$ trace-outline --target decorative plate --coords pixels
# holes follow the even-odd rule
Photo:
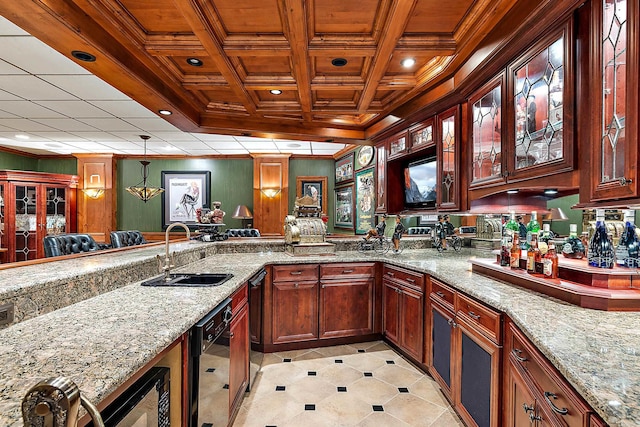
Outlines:
[[[358,162],[361,168],[367,166],[371,161],[373,157],[374,151],[373,147],[369,146],[364,146],[360,148],[360,149],[357,156]]]

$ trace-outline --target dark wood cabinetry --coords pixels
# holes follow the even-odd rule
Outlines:
[[[364,335],[373,333],[374,327],[374,295],[375,263],[363,263],[361,264],[328,264],[320,266],[320,319],[319,324],[320,330],[319,335],[320,339]]]
[[[248,304],[245,302],[232,319],[230,326],[229,350],[230,354],[229,380],[230,398],[230,412],[231,420],[239,408],[248,384],[249,376],[249,360],[250,344],[248,328],[249,316]]]
[[[5,170],[0,172],[0,194],[5,202],[0,207],[0,248],[7,248],[3,262],[25,261],[45,257],[43,239],[46,235],[76,232],[76,198],[77,176],[34,172],[26,172]]]
[[[436,280],[431,279],[429,322],[431,329],[430,355],[427,363],[431,373],[466,424],[470,426],[498,426],[500,421],[500,405],[501,315],[485,306],[457,292]]]
[[[385,337],[398,346],[416,361],[421,363],[423,356],[423,329],[424,303],[424,286],[425,282],[424,275],[395,267],[385,266],[383,270],[383,329]]]
[[[376,147],[376,213],[387,213],[387,170],[386,145],[382,144],[377,146]]]
[[[461,192],[460,165],[461,150],[460,123],[460,113],[457,105],[437,115],[437,122],[438,129],[437,138],[438,181],[437,192],[437,202],[438,210],[461,210]]]
[[[519,420],[523,419],[536,421],[538,426],[554,425],[570,427],[589,427],[592,411],[583,399],[571,388],[557,371],[517,328],[514,324],[510,322],[506,335],[506,349],[508,356],[508,360],[506,364],[507,386],[505,397],[506,414],[505,427],[521,427]]]

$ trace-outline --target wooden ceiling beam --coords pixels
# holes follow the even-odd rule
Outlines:
[[[221,44],[216,36],[215,31],[211,23],[206,17],[205,11],[200,8],[200,4],[195,0],[183,1],[175,0],[174,3],[177,9],[181,12],[196,36],[199,38],[202,44],[214,63],[233,91],[241,102],[248,113],[252,114],[256,114],[256,107],[250,95],[246,90],[241,80],[228,57],[225,54]],[[214,11],[209,11],[211,15]]]
[[[381,38],[378,44],[378,50],[373,60],[373,64],[365,85],[358,107],[358,113],[365,113],[375,96],[378,84],[385,74],[394,51],[398,42],[401,37],[415,7],[417,0],[409,1],[402,1],[392,2],[383,30],[380,33]]]
[[[285,31],[285,35],[290,42],[292,55],[291,59],[293,74],[298,84],[298,94],[303,113],[306,120],[311,120],[312,96],[310,86],[311,77],[308,53],[307,15],[304,0],[285,0],[283,7],[283,19]]]

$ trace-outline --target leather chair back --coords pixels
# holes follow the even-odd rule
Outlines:
[[[100,246],[89,234],[61,234],[57,235],[45,236],[43,240],[44,250],[46,257],[52,257],[79,253],[96,251],[102,248]]]
[[[118,248],[139,245],[146,244],[147,242],[140,231],[134,230],[128,231],[113,231],[110,233],[111,247]]]

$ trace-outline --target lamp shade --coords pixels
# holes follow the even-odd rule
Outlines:
[[[237,219],[252,219],[253,217],[251,212],[247,206],[243,205],[238,205],[235,210],[232,216],[232,218]]]
[[[551,208],[550,211],[550,218],[548,219],[555,221],[561,221],[568,220],[568,219],[567,215],[563,212],[561,208]]]

